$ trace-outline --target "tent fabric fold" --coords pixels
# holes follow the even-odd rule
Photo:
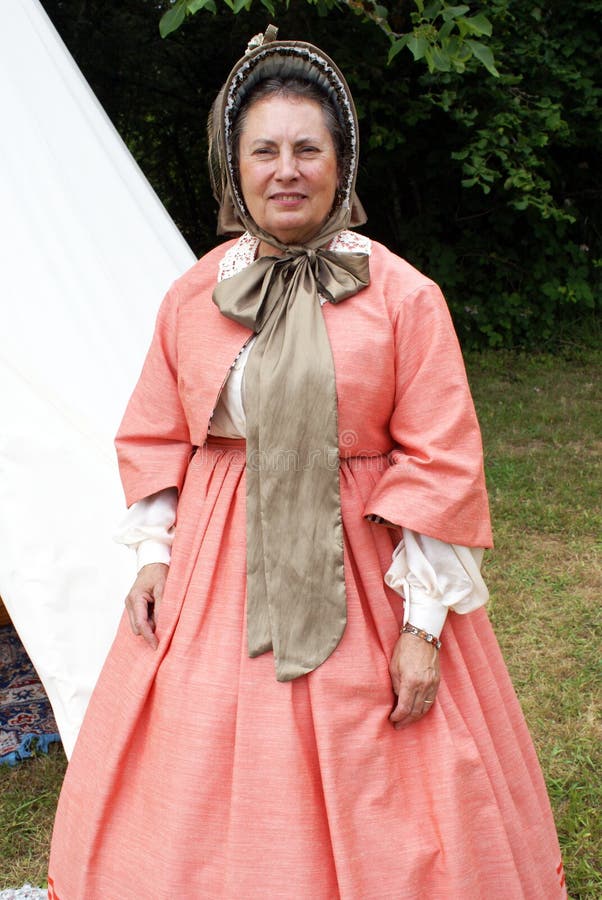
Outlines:
[[[0,269],[3,283],[0,355],[0,594],[49,695],[66,751],[69,756],[91,692],[115,632],[127,590],[135,574],[133,559],[110,538],[124,510],[112,441],[127,401],[139,374],[159,303],[170,283],[194,262],[194,257],[99,104],[37,0],[14,0],[5,7],[0,35],[0,107],[5,128],[0,146]]]

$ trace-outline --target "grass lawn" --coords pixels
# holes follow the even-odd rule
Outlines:
[[[601,629],[602,563],[600,558],[602,417],[600,407],[602,352],[576,349],[562,357],[532,357],[496,352],[468,358],[469,375],[482,425],[496,545],[495,551],[486,557],[485,573],[491,592],[490,613],[532,733],[549,788],[563,852],[570,897],[574,900],[598,900],[602,895],[602,778]],[[53,813],[65,766],[61,748],[51,747],[51,753],[11,769],[0,766],[0,889],[25,883],[44,884],[46,861]]]
[[[488,354],[468,360],[469,375],[482,427],[496,547],[486,558],[485,577],[492,594],[491,617],[534,739],[550,793],[566,869],[569,894],[575,900],[598,900],[602,895],[602,655],[600,648],[602,636],[601,478],[602,420],[600,396],[602,352],[589,350],[563,357],[523,357],[502,353]]]

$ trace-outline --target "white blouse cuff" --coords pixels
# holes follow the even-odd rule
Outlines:
[[[145,565],[152,563],[163,563],[169,565],[171,557],[171,548],[175,534],[175,527],[178,493],[176,488],[167,488],[141,500],[131,506],[114,535],[114,540],[136,550],[138,571]]]
[[[135,545],[137,564],[137,572],[146,565],[153,563],[163,563],[169,566],[171,559],[171,544],[167,544],[160,541],[150,540],[145,540]]]
[[[405,599],[404,620],[439,637],[450,608],[459,613],[467,613],[485,604],[490,596],[480,572],[484,550],[445,543],[434,538],[403,528],[403,539],[394,551],[392,563],[385,575],[385,583]]]

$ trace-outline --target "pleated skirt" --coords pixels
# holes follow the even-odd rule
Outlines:
[[[566,897],[560,853],[544,781],[527,728],[485,611],[449,615],[442,637],[440,689],[430,713],[407,729],[397,732],[387,720],[394,704],[388,665],[402,616],[402,600],[382,583],[397,535],[362,518],[363,507],[383,468],[380,458],[353,458],[341,464],[341,490],[345,540],[348,622],[342,641],[330,658],[311,674],[287,683],[276,682],[272,653],[250,660],[246,648],[245,603],[245,484],[243,447],[213,442],[194,455],[178,507],[177,533],[165,596],[158,615],[156,652],[132,634],[124,617],[88,709],[63,786],[53,836],[49,878],[50,900],[239,900],[413,900],[418,898],[544,900]]]

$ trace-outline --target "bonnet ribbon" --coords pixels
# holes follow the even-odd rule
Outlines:
[[[278,681],[288,681],[314,670],[334,651],[346,626],[346,603],[340,497],[336,385],[333,358],[318,293],[330,303],[339,303],[370,284],[368,256],[357,253],[340,253],[311,247],[324,239],[323,233],[305,246],[287,247],[282,257],[262,256],[241,272],[219,283],[212,296],[221,313],[257,333],[246,365],[243,388],[247,430],[246,470],[247,512],[247,628],[249,656],[255,657],[273,648]]]

